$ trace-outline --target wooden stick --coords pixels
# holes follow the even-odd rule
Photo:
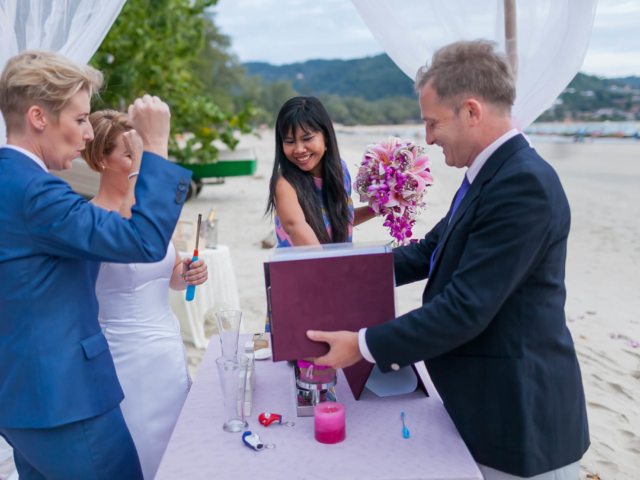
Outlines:
[[[516,0],[504,0],[505,30],[505,41],[506,53],[515,79],[517,80],[518,72],[517,34]]]
[[[198,248],[200,234],[201,220],[202,214],[199,214],[198,216],[197,233],[196,238],[195,249],[197,252]]]

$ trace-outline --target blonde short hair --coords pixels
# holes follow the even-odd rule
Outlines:
[[[505,55],[496,51],[497,43],[485,40],[461,41],[440,48],[433,56],[431,63],[419,69],[416,77],[415,86],[416,93],[420,93],[425,85],[430,84],[435,90],[439,99],[461,102],[464,95],[470,95],[475,96],[495,106],[506,113],[510,111],[516,96],[515,81],[511,68]]]
[[[87,143],[81,155],[91,169],[97,172],[102,172],[100,168],[105,157],[109,156],[115,148],[118,136],[132,129],[128,115],[114,110],[104,110],[92,113],[89,117],[94,133],[94,139]]]
[[[21,53],[9,59],[0,78],[0,110],[4,117],[7,127],[7,132],[21,131],[24,124],[24,117],[31,106],[37,105],[56,115],[78,91],[85,90],[92,96],[98,92],[103,83],[103,76],[101,72],[89,66],[76,63],[54,52],[30,50]]]

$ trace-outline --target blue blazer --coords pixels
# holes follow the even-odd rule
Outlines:
[[[450,222],[451,211],[419,242],[394,250],[395,275],[399,286],[429,277],[431,255],[438,244],[433,270],[424,292],[422,307],[379,326],[369,328],[366,333],[367,345],[382,371],[387,373],[394,362],[402,367],[424,359],[446,408],[477,463],[517,476],[529,477],[577,462],[589,446],[589,435],[581,374],[572,339],[565,320],[565,264],[570,221],[570,209],[560,181],[554,171],[519,134],[505,143],[489,158],[470,187]]]
[[[136,184],[136,201],[130,221],[117,214],[95,207],[73,192],[66,182],[46,172],[31,159],[15,150],[2,147],[0,157],[0,426],[12,428],[44,428],[57,426],[100,415],[118,406],[123,397],[107,342],[99,326],[95,285],[101,262],[155,262],[163,259],[181,210],[191,173],[151,153],[144,153],[140,175]]]

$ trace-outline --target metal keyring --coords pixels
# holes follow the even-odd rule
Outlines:
[[[282,424],[287,427],[291,427],[295,426],[295,423],[293,422],[286,422]]]
[[[274,444],[265,444],[264,447],[266,449],[275,449],[276,447],[276,445]]]

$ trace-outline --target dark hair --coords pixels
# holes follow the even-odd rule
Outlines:
[[[321,243],[338,243],[348,241],[349,229],[351,220],[347,194],[344,187],[344,173],[333,126],[329,115],[318,98],[302,96],[290,99],[282,107],[277,118],[275,130],[275,160],[270,184],[268,204],[265,214],[271,214],[275,208],[275,195],[277,182],[281,176],[293,186],[306,220]],[[297,128],[301,128],[305,133],[320,132],[324,135],[326,150],[321,160],[323,164],[322,173],[322,198],[331,228],[331,238],[328,233],[325,225],[315,183],[312,174],[304,171],[287,159],[283,147],[283,139],[291,134],[295,139]]]

